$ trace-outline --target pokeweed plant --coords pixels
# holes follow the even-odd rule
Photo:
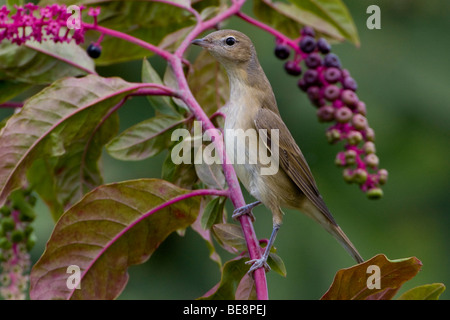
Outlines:
[[[365,105],[356,95],[356,82],[331,51],[330,41],[349,41],[358,45],[358,35],[350,14],[341,0],[313,0],[280,2],[253,0],[253,18],[243,12],[244,0],[68,1],[41,1],[37,4],[12,1],[0,7],[0,100],[1,108],[14,108],[14,114],[0,123],[0,205],[1,295],[7,299],[25,299],[29,280],[29,296],[33,299],[113,299],[119,296],[128,281],[127,267],[145,262],[171,232],[193,227],[209,245],[211,258],[220,265],[221,282],[205,294],[201,299],[268,299],[265,270],[259,269],[249,276],[246,260],[260,258],[263,242],[257,239],[249,216],[240,216],[238,225],[226,222],[225,202],[228,198],[236,209],[246,204],[235,173],[226,157],[222,140],[210,138],[216,133],[220,135],[221,107],[227,101],[228,85],[226,76],[211,57],[203,52],[192,62],[185,58],[190,43],[204,32],[218,27],[230,17],[235,16],[267,32],[269,38],[274,38],[276,56],[282,60],[293,56],[284,66],[288,74],[299,77],[298,84],[318,109],[319,121],[336,122],[325,133],[330,142],[346,141],[343,151],[337,155],[337,165],[345,167],[344,180],[357,183],[370,198],[379,198],[382,194],[380,186],[386,182],[387,170],[379,169],[374,144],[374,133],[367,123]],[[422,263],[414,258],[398,261],[376,258],[380,265],[398,271],[377,291],[367,293],[343,275],[337,278],[323,298],[391,298],[403,282],[414,276]],[[163,165],[161,179],[141,179],[104,184],[99,166],[103,148],[113,157],[125,161],[143,160],[166,150],[169,154]],[[32,225],[36,195],[46,203],[55,222],[54,230],[40,259],[30,270],[29,252],[35,241]],[[222,164],[194,163],[174,163],[170,156],[180,145],[171,138],[177,128],[189,133],[188,143],[203,139],[198,148],[187,147],[189,156],[194,158],[212,145]],[[133,96],[146,96],[156,115],[139,123],[118,134],[119,119],[117,111]],[[117,77],[104,78],[96,72],[95,67],[142,59],[142,82],[132,83]],[[163,76],[157,73],[146,58],[155,54],[165,60],[167,67]],[[285,276],[286,271],[281,258],[272,251],[269,262],[273,270]],[[224,264],[214,248],[215,243],[238,256]],[[22,102],[12,100],[32,87],[39,91]],[[342,296],[339,285],[363,294]],[[78,267],[78,278],[70,278],[67,269]],[[366,267],[362,264],[347,272],[361,273]],[[415,291],[412,295],[419,296],[428,288]],[[301,62],[308,71],[303,72]]]

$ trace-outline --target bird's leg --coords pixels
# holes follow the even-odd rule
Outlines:
[[[234,210],[232,217],[235,221],[236,220],[241,216],[245,214],[249,215],[252,221],[255,221],[255,218],[252,212],[252,209],[262,203],[260,202],[262,201],[257,201],[244,206],[243,206]]]
[[[276,236],[280,228],[280,224],[276,224],[273,226],[273,230],[270,238],[263,255],[260,259],[254,259],[246,262],[246,264],[252,264],[252,265],[247,273],[251,273],[255,270],[259,268],[264,267],[266,271],[270,271],[270,267],[267,263],[268,256],[269,258],[270,251],[275,241]]]

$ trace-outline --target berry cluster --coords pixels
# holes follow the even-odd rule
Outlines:
[[[346,140],[345,151],[337,153],[336,164],[345,168],[343,173],[345,181],[358,184],[370,199],[380,198],[383,193],[379,186],[386,182],[388,174],[385,169],[378,169],[379,159],[375,153],[374,136],[374,130],[369,127],[366,115],[366,107],[364,102],[360,101],[356,93],[357,83],[351,76],[348,70],[342,68],[341,63],[337,55],[331,52],[331,46],[324,37],[317,40],[314,29],[305,26],[301,31],[301,37],[294,49],[296,53],[294,59],[286,62],[284,66],[287,73],[294,76],[301,76],[298,82],[298,87],[307,94],[312,104],[318,108],[317,113],[320,122],[335,122],[327,130],[326,135],[329,142],[333,144],[339,141]],[[275,55],[280,59],[285,60],[290,56],[291,48],[279,38],[275,50]],[[305,72],[302,68],[301,62],[304,62]]]
[[[11,194],[5,206],[0,208],[0,296],[5,299],[24,300],[29,278],[27,274],[30,267],[30,259],[29,252],[35,243],[36,237],[30,224],[35,219],[35,214],[33,208],[36,198],[26,190],[17,190]]]
[[[40,43],[44,41],[63,42],[69,42],[73,40],[78,44],[83,43],[86,30],[81,22],[78,29],[77,27],[71,30],[67,27],[72,15],[71,11],[68,12],[65,5],[54,4],[40,7],[32,3],[28,3],[23,6],[14,6],[16,12],[11,12],[6,5],[0,6],[0,43],[5,39],[9,40],[13,43],[20,45],[28,41],[33,40]],[[99,13],[99,9],[90,8],[88,14],[96,19],[96,17]],[[79,6],[81,12],[85,7]]]

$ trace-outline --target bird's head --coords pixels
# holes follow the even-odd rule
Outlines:
[[[249,37],[242,33],[234,30],[220,30],[215,32],[210,33],[206,37],[192,41],[192,44],[198,45],[208,50],[219,62],[223,64],[226,69],[237,67],[240,65],[246,64],[256,57],[256,53],[253,45]]]

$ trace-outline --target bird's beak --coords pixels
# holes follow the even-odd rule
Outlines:
[[[204,48],[210,48],[212,46],[211,42],[208,41],[204,39],[196,39],[192,41],[191,44],[197,45]]]

